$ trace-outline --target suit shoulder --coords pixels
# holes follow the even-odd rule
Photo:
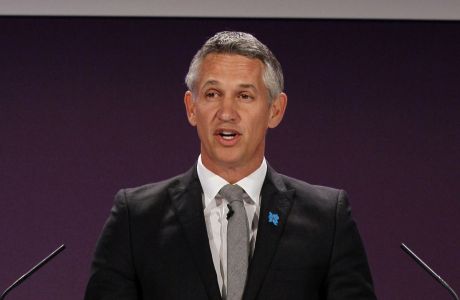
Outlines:
[[[311,184],[307,182],[294,178],[284,175],[280,174],[281,177],[285,185],[288,190],[294,190],[296,199],[302,201],[308,201],[313,204],[314,203],[321,205],[325,205],[335,207],[339,198],[346,194],[344,190],[325,186]]]
[[[135,187],[125,188],[120,190],[120,192],[123,192],[130,201],[137,201],[161,195],[166,192],[167,192],[170,187],[173,187],[178,185],[182,176],[183,175],[179,175],[174,177],[157,182],[150,183],[142,185]]]
[[[181,185],[181,182],[185,175],[182,174],[177,176],[157,182],[145,184],[137,187],[126,188],[119,190],[116,196],[116,201],[122,201],[133,214],[145,212],[162,207],[170,202],[170,196],[169,192],[171,189],[175,189]]]

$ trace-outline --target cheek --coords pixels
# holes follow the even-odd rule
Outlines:
[[[259,141],[265,138],[265,136],[268,126],[268,118],[265,114],[254,119],[254,122],[251,123],[249,129],[251,133],[252,139],[255,140]]]
[[[201,140],[205,139],[208,136],[212,134],[212,130],[210,125],[211,121],[211,119],[204,115],[202,115],[198,113],[196,116],[196,126],[198,134]]]
[[[203,127],[206,126],[210,126],[211,123],[213,119],[217,112],[216,108],[209,105],[203,104],[201,104],[196,108],[195,113],[195,121]]]

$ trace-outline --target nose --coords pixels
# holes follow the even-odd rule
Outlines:
[[[233,122],[237,121],[239,117],[237,109],[237,104],[235,100],[230,97],[224,97],[226,98],[222,99],[220,107],[218,112],[218,116],[219,120],[227,122]]]

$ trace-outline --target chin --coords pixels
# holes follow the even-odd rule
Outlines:
[[[221,164],[229,166],[234,166],[239,165],[241,164],[241,160],[239,157],[225,156],[221,156],[217,157],[217,162],[218,160]]]
[[[242,156],[237,153],[232,153],[228,151],[221,151],[223,152],[215,153],[215,154],[213,158],[213,161],[218,164],[230,167],[235,166],[241,165],[242,163]]]

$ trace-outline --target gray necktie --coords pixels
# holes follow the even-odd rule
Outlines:
[[[229,202],[229,210],[227,230],[227,300],[241,300],[242,298],[246,281],[248,268],[249,246],[248,220],[244,206],[243,199],[244,190],[240,186],[236,185],[227,184],[220,190],[220,194]]]

